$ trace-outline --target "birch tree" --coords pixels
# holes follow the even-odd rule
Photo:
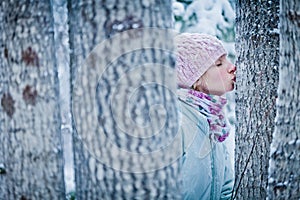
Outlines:
[[[300,81],[299,77],[300,69],[299,65],[300,61],[300,20],[299,16],[300,10],[300,2],[296,0],[290,1],[286,1],[280,0],[280,58],[279,79],[278,98],[277,103],[276,124],[271,149],[270,168],[269,166],[270,175],[268,191],[268,199],[300,199],[300,174],[299,170],[300,166],[300,106]]]
[[[275,109],[275,102],[277,95],[279,56],[279,36],[278,32],[279,8],[279,1],[252,1],[237,1],[236,6],[236,22],[237,80],[236,105],[236,119],[237,117],[236,132],[235,167],[236,178],[233,197],[239,199],[265,199],[267,195],[268,171],[270,146],[272,139],[272,133],[274,129]]]
[[[33,1],[2,1],[0,4],[0,45],[1,49],[0,76],[0,139],[1,143],[0,148],[0,199],[65,199],[63,173],[63,163],[60,136],[60,117],[59,113],[57,67],[56,69],[53,29],[53,19],[50,1]]]
[[[76,199],[175,199],[180,198],[177,183],[179,168],[177,157],[181,152],[177,131],[178,126],[175,89],[174,62],[172,54],[173,47],[172,36],[166,28],[170,28],[172,24],[171,1],[156,1],[152,0],[134,1],[129,0],[121,1],[85,1],[77,0],[69,3],[70,17],[70,39],[71,43],[72,101],[73,125],[75,131],[73,143],[74,147],[76,190]]]

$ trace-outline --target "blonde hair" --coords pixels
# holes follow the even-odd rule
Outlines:
[[[207,73],[205,73],[192,85],[192,89],[195,90],[206,93],[208,94],[209,92],[207,81],[206,82],[205,75]]]

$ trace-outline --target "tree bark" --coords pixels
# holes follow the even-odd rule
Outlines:
[[[236,115],[237,119],[236,130],[235,171],[236,177],[234,191],[234,198],[241,199],[265,199],[267,195],[268,170],[270,146],[272,138],[272,133],[274,129],[275,109],[275,102],[277,95],[279,56],[279,36],[278,32],[279,8],[279,0],[273,1],[244,1],[238,0],[236,6],[236,22],[237,80],[236,105]]]
[[[2,1],[0,4],[0,31],[1,35],[0,40],[1,49],[0,60],[0,99],[1,103],[0,110],[0,186],[0,199],[65,199],[65,194],[64,189],[63,166],[62,152],[60,136],[60,122],[58,95],[58,83],[57,70],[54,53],[53,18],[50,1],[23,1]]]
[[[276,124],[271,147],[271,156],[269,169],[270,173],[268,192],[268,199],[300,199],[300,174],[299,170],[300,166],[300,101],[300,80],[299,76],[300,70],[299,64],[300,60],[300,2],[296,0],[288,1],[280,0],[280,56],[279,79],[278,98],[277,103]]]
[[[133,1],[129,0],[121,1],[79,1],[69,1],[70,19],[70,37],[72,53],[71,58],[73,126],[76,131],[73,142],[75,162],[76,198],[81,199],[176,199],[181,197],[177,183],[179,168],[179,158],[181,151],[177,132],[179,127],[177,117],[176,97],[175,93],[176,85],[172,52],[173,48],[172,35],[164,28],[170,28],[172,23],[171,1],[157,1],[151,0]]]

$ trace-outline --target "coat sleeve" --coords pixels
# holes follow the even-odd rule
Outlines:
[[[231,166],[229,155],[227,151],[227,149],[224,144],[224,146],[226,154],[225,164],[224,177],[224,183],[222,187],[221,194],[221,200],[226,200],[231,199],[232,194],[234,185],[234,174],[233,170]]]

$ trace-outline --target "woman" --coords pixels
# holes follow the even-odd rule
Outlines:
[[[227,53],[222,44],[217,38],[204,34],[192,33],[184,33],[176,36],[175,41],[177,52],[176,64],[178,87],[179,85],[178,94],[180,105],[181,128],[180,131],[183,139],[182,146],[183,153],[181,175],[182,192],[184,199],[199,199],[203,200],[208,199],[230,199],[233,187],[233,171],[230,166],[230,162],[226,148],[223,142],[229,135],[229,129],[226,124],[226,120],[222,111],[222,109],[226,103],[226,99],[222,95],[234,89],[236,67],[226,58]]]

